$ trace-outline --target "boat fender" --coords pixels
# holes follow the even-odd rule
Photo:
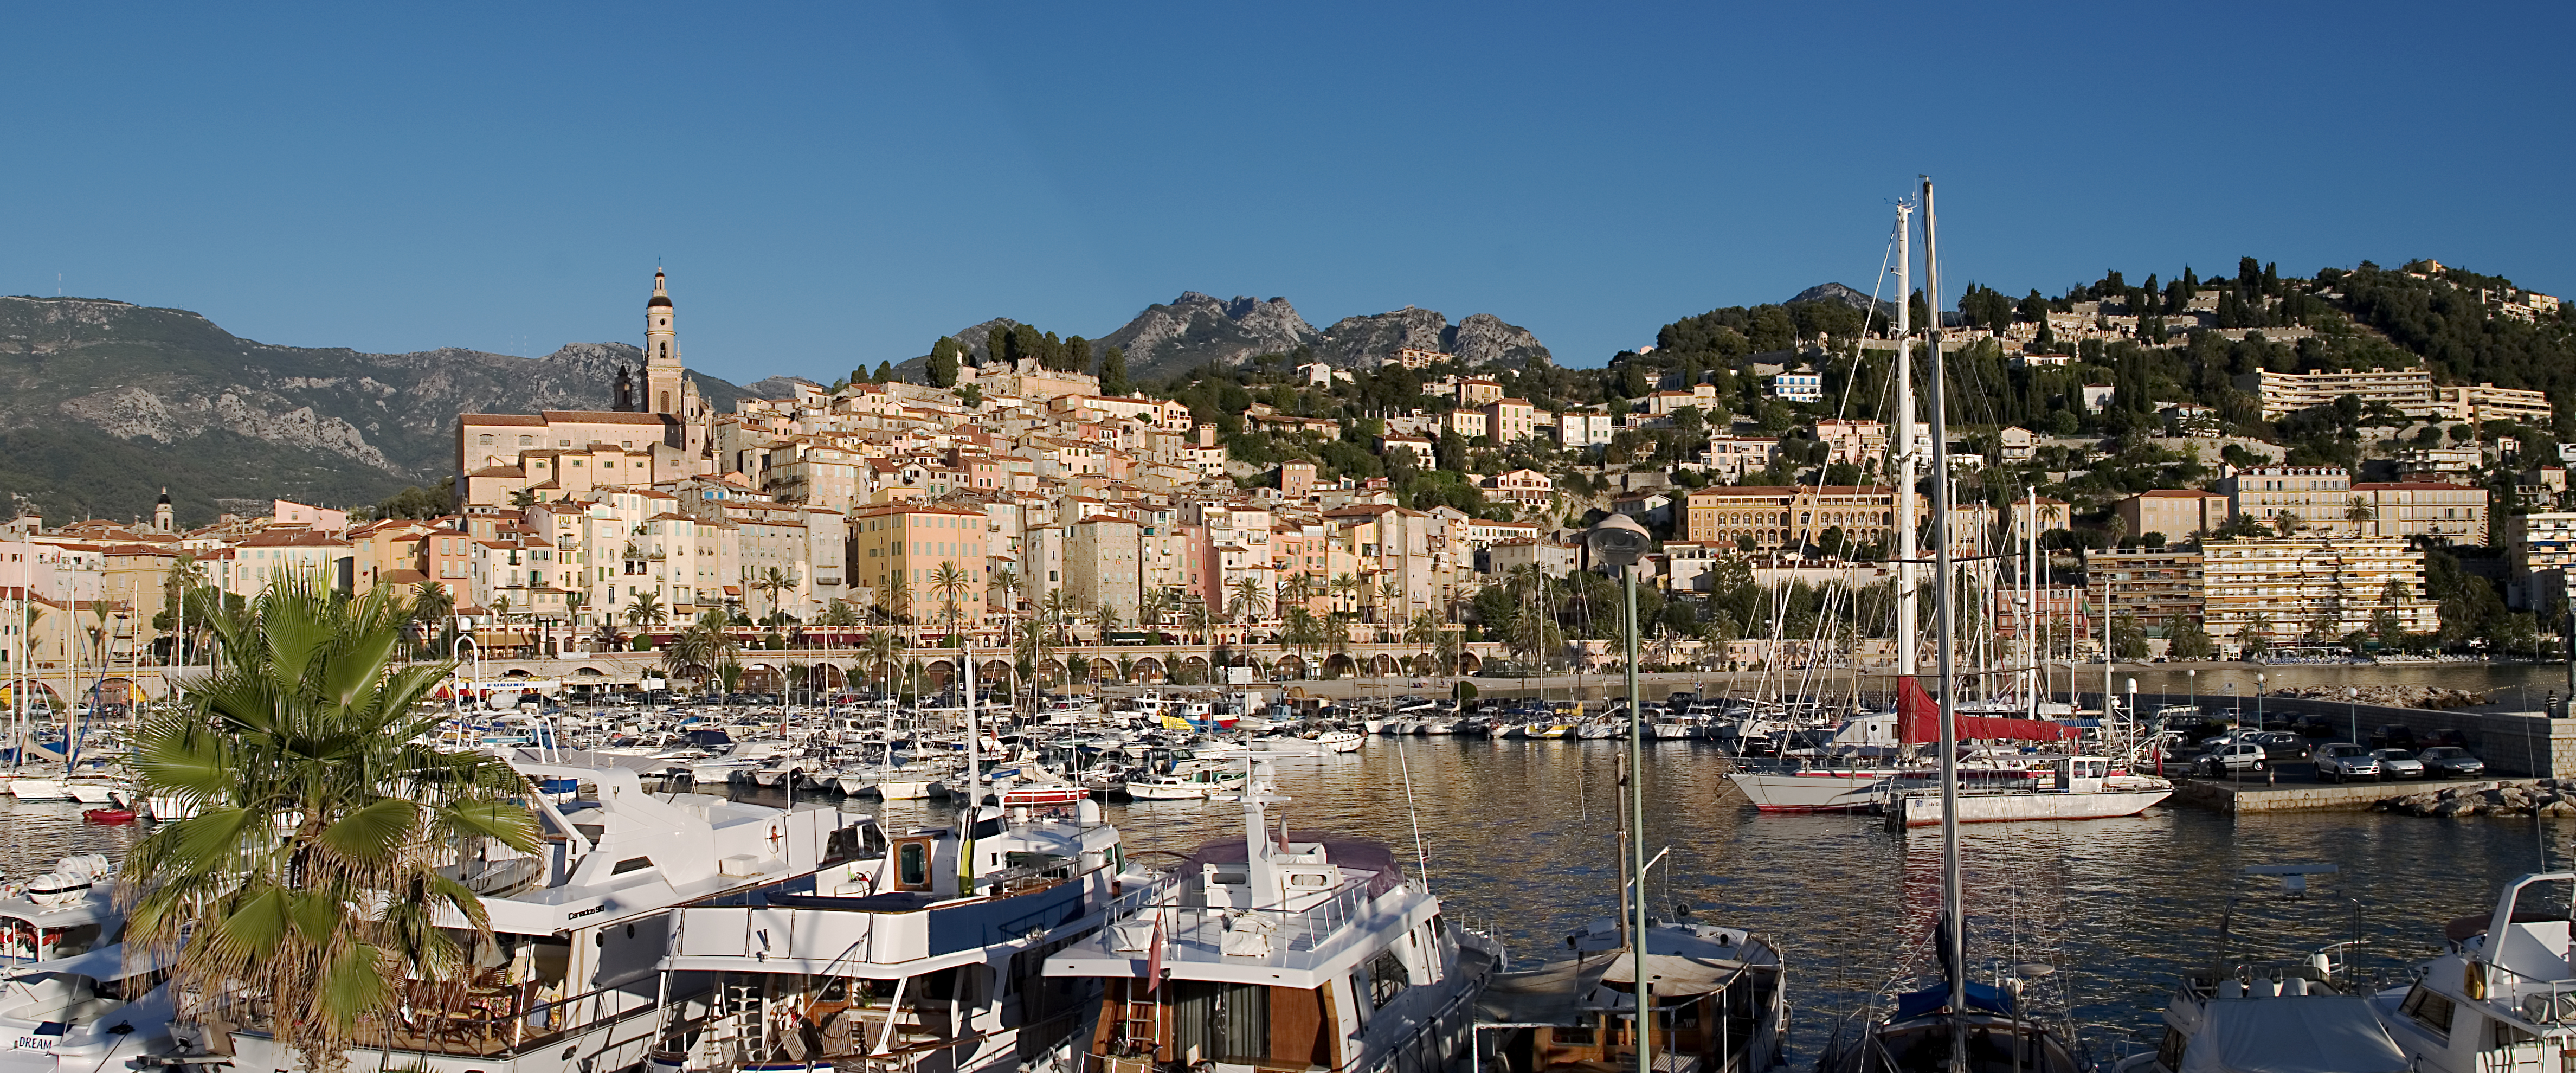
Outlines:
[[[2486,977],[2483,963],[2472,960],[2464,962],[2463,990],[2467,997],[2474,1001],[2484,1001],[2487,997]]]

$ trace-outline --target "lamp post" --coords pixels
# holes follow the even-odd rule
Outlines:
[[[2197,712],[2196,684],[2197,668],[2187,670],[2187,678],[2189,686],[2190,703]]]
[[[2263,695],[2267,676],[2259,672],[2255,677],[2257,688],[2255,692],[2257,703],[2257,729],[2262,729],[2264,717],[2263,706]]]
[[[1636,608],[1636,562],[1652,543],[1651,535],[1631,517],[1614,513],[1586,532],[1586,544],[1596,563],[1617,567],[1623,576],[1623,612],[1628,700],[1628,766],[1630,829],[1627,872],[1634,883],[1633,901],[1623,884],[1622,911],[1629,914],[1628,932],[1635,977],[1637,1069],[1642,1073],[1652,1071],[1652,1008],[1651,975],[1647,970],[1647,918],[1644,874],[1647,864],[1643,835],[1642,744],[1644,732],[1638,674],[1638,628]]]
[[[2362,739],[2358,731],[2357,714],[2357,700],[2358,690],[2354,687],[2347,687],[2346,691],[2348,702],[2348,726],[2352,736],[2351,741],[2357,745],[2362,744]]]

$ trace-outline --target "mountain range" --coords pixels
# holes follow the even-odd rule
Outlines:
[[[1552,360],[1548,350],[1531,332],[1486,313],[1471,314],[1453,325],[1444,313],[1412,307],[1374,315],[1346,317],[1320,330],[1303,318],[1285,297],[1220,299],[1193,290],[1167,303],[1152,304],[1123,326],[1092,343],[1095,354],[1115,345],[1124,351],[1131,378],[1161,379],[1208,363],[1233,368],[1265,353],[1293,353],[1303,345],[1319,359],[1339,368],[1369,368],[1406,347],[1454,353],[1463,364],[1518,366]],[[990,328],[1015,326],[1020,322],[1001,317],[965,327],[953,335],[981,360]],[[902,371],[915,371],[928,361],[925,355],[897,366]]]
[[[263,512],[272,496],[337,507],[370,503],[410,485],[431,485],[454,469],[457,414],[611,407],[617,367],[642,365],[642,351],[625,343],[576,343],[536,359],[454,348],[399,354],[277,346],[238,338],[197,313],[100,299],[0,297],[0,492],[9,507],[54,519],[147,517],[165,485],[181,525],[205,524],[220,512]],[[694,374],[704,395],[724,409],[744,391],[720,379]]]

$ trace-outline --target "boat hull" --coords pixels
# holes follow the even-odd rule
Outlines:
[[[2107,790],[2095,793],[2023,793],[1961,794],[1958,801],[1961,823],[2109,819],[2136,815],[2170,797],[2171,789],[2144,789],[2140,790]],[[1907,828],[1937,826],[1941,823],[1941,799],[1935,795],[1903,797],[1903,823]]]
[[[1729,780],[1762,812],[1852,812],[1872,809],[1897,778],[1889,773],[1856,773],[1824,772],[1801,774],[1739,772],[1728,775]]]

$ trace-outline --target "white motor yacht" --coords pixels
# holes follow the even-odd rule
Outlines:
[[[2272,927],[2249,927],[2245,908],[2261,908],[2232,897],[2221,934],[2221,957],[2208,966],[2186,971],[2162,1016],[2165,1029],[2155,1051],[2132,1056],[2112,1066],[2114,1073],[2269,1073],[2276,1071],[2316,1070],[2340,1073],[2409,1073],[2416,1067],[2375,1017],[2369,1001],[2334,959],[2355,944],[2338,942],[2306,956],[2231,957],[2232,935],[2250,931],[2269,936]],[[2278,905],[2307,904],[2309,876],[2337,872],[2336,865],[2251,866],[2240,873],[2249,878],[2279,878],[2283,888]]]
[[[668,981],[713,980],[704,1003],[666,1007],[649,1068],[657,1073],[738,1073],[755,1070],[916,1069],[958,1073],[994,1073],[1045,1066],[1057,1053],[1069,1053],[1097,991],[1041,976],[1041,953],[1098,929],[1126,883],[1150,890],[1149,875],[1126,876],[1118,835],[1086,801],[1073,817],[1004,822],[1002,809],[984,808],[972,831],[946,828],[883,832],[870,820],[857,827],[852,857],[818,875],[812,893],[770,893],[748,905],[697,905],[680,910],[659,966]]]
[[[651,760],[566,752],[551,763],[524,749],[512,758],[513,766],[542,786],[570,788],[532,796],[547,841],[531,856],[490,845],[450,868],[453,878],[478,892],[493,933],[492,968],[474,983],[475,1004],[458,1009],[443,996],[448,985],[406,980],[406,1013],[386,1044],[350,1048],[345,1057],[349,1069],[418,1069],[432,1073],[557,1073],[630,1068],[646,1061],[657,1034],[657,1012],[669,1003],[707,1003],[703,990],[670,991],[657,968],[681,905],[747,900],[785,889],[811,889],[817,876],[846,863],[861,849],[854,818],[812,804],[783,809],[738,803],[705,794],[645,793],[637,771],[613,761],[655,765]],[[315,1064],[282,1047],[265,1031],[255,1010],[220,1002],[219,1014],[173,1026],[178,1043],[159,1056],[163,1063],[228,1064],[234,1069],[303,1069]]]
[[[1785,1045],[1789,1024],[1783,961],[1778,950],[1746,930],[1708,924],[1650,920],[1645,933],[1646,957],[1653,987],[1653,1044],[1657,1067],[1765,1073],[1786,1067]],[[1636,959],[1614,921],[1603,917],[1567,939],[1575,957],[1529,970],[1499,974],[1479,1001],[1479,1066],[1514,1073],[1634,1068],[1636,1064]]]
[[[2576,892],[2576,871],[2525,875],[2505,887],[2491,911],[2452,920],[2444,929],[2445,952],[2419,967],[2411,984],[2382,991],[2370,997],[2370,1008],[2415,1069],[2427,1073],[2473,1073],[2564,1069],[2565,1055],[2576,1051],[2576,950],[2571,950],[2567,898]]]
[[[1245,832],[1240,838],[1203,844],[1170,876],[1119,903],[1105,929],[1046,958],[1046,976],[1103,983],[1097,1024],[1075,1069],[1097,1073],[1188,1066],[1347,1070],[1437,1070],[1464,1056],[1469,1046],[1474,1000],[1503,959],[1498,944],[1445,920],[1440,899],[1403,873],[1387,847],[1355,839],[1267,828],[1264,806],[1288,800],[1274,793],[1269,763],[1259,760],[1244,802]]]
[[[65,857],[52,872],[27,881],[21,892],[0,901],[0,967],[8,981],[0,991],[0,1038],[9,1041],[0,1054],[0,1071],[124,1069],[136,1057],[171,1046],[172,999],[158,980],[159,962],[140,950],[130,962],[123,941],[124,912],[116,903],[116,881],[104,855]]]

